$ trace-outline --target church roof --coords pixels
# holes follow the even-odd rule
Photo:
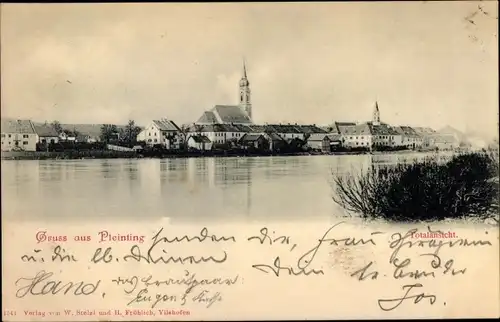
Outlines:
[[[205,111],[196,123],[203,124],[208,124],[217,123],[217,120],[213,112],[209,111]]]
[[[204,124],[225,123],[229,124],[233,123],[238,124],[252,124],[251,119],[246,112],[242,110],[239,106],[235,105],[216,105],[209,111],[205,111],[196,123],[200,124]]]
[[[225,124],[216,123],[212,124],[200,124],[191,126],[188,128],[190,132],[251,132],[250,128],[242,125],[230,124]]]
[[[242,110],[239,106],[235,105],[217,105],[211,110],[215,115],[220,123],[234,123],[247,124],[251,124],[252,122],[250,118],[247,113]]]

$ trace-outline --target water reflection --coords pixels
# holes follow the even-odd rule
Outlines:
[[[384,155],[360,155],[356,156],[324,156],[233,158],[148,159],[74,160],[2,161],[3,216],[15,220],[74,220],[108,218],[130,220],[138,220],[168,217],[172,223],[181,222],[245,221],[262,220],[322,220],[333,217],[340,212],[331,199],[332,174],[344,173],[368,168],[372,164],[385,164],[397,162],[399,157]]]

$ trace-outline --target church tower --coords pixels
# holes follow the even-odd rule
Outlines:
[[[380,113],[378,105],[378,103],[376,100],[373,114],[373,121],[372,119],[373,125],[380,125]]]
[[[239,83],[239,104],[240,108],[246,112],[250,118],[251,120],[252,118],[252,112],[251,97],[250,84],[247,77],[246,66],[244,61],[243,64],[243,75]]]

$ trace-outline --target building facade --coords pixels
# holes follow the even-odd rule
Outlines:
[[[36,145],[38,141],[38,136],[36,133],[33,123],[29,120],[1,120],[1,151],[36,151]]]
[[[46,144],[54,144],[59,142],[59,135],[55,129],[54,128],[54,127],[48,124],[34,124],[35,131],[37,135],[37,143]]]
[[[154,120],[145,127],[145,129],[140,132],[137,137],[137,142],[144,142],[150,146],[157,145],[161,145],[168,149],[180,149],[184,141],[184,138],[181,129],[173,121],[163,118],[159,120]]]

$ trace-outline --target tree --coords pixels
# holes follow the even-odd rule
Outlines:
[[[134,120],[130,120],[125,128],[126,129],[120,129],[121,135],[120,133],[120,138],[129,145],[131,145],[137,142],[137,137],[140,132],[141,132],[141,128],[137,126],[136,125]]]
[[[59,134],[64,131],[63,130],[61,125],[59,121],[56,120],[52,122],[52,126],[57,133]]]
[[[101,128],[101,131],[100,138],[102,142],[108,143],[112,140],[115,139],[118,133],[118,130],[116,125],[108,124],[103,124]]]

